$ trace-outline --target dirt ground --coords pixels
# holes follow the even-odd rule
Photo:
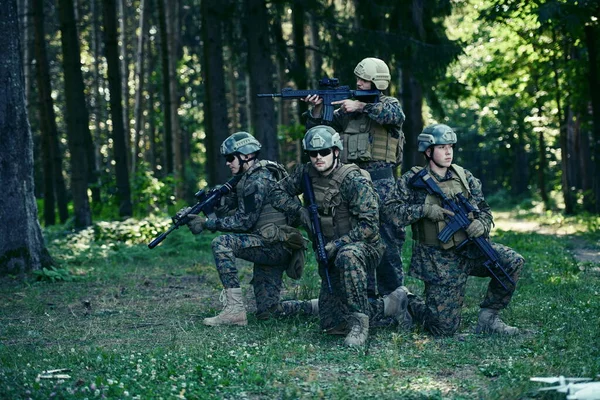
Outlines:
[[[494,212],[495,229],[499,229],[508,231],[527,232],[533,232],[541,234],[564,236],[570,241],[574,257],[581,263],[591,263],[600,265],[600,238],[595,242],[584,239],[576,235],[580,230],[578,226],[570,224],[566,224],[560,225],[556,224],[552,225],[544,225],[534,221],[519,220],[515,219],[507,212]]]

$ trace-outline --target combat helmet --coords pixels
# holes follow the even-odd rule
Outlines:
[[[220,148],[220,153],[224,156],[237,153],[246,155],[254,153],[259,151],[262,147],[259,141],[248,132],[240,131],[242,132],[237,132],[229,136],[222,144]]]
[[[340,150],[343,150],[343,145],[339,133],[335,131],[332,127],[324,125],[318,125],[308,130],[305,135],[302,142],[303,149],[306,151],[312,151],[336,147]]]
[[[384,90],[388,88],[391,78],[390,71],[386,63],[382,60],[377,58],[370,57],[364,59],[358,63],[354,70],[354,74],[363,80],[372,82],[378,90]]]
[[[453,144],[457,144],[457,137],[452,128],[444,124],[433,124],[425,127],[417,139],[418,147],[418,152],[424,152],[431,146],[438,145]]]

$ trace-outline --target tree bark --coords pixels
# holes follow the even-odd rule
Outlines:
[[[592,144],[593,152],[592,157],[594,160],[594,168],[593,201],[595,204],[595,212],[600,215],[600,121],[600,87],[599,68],[600,58],[598,54],[598,48],[600,44],[598,41],[598,36],[599,28],[596,26],[586,25],[585,32],[586,45],[588,50],[589,67],[588,67],[590,95],[593,115],[592,114],[593,123]]]
[[[403,159],[402,172],[407,171],[413,166],[422,164],[423,159],[417,150],[417,137],[422,131],[424,125],[422,115],[423,92],[421,86],[414,76],[409,68],[402,68],[402,89],[401,98],[406,119],[403,125],[403,129],[406,139],[403,152]]]
[[[100,71],[101,48],[100,27],[99,15],[101,11],[98,8],[98,0],[91,0],[92,30],[91,48],[94,61],[93,60],[92,107],[92,111],[94,122],[94,130],[92,140],[93,141],[92,148],[87,150],[92,152],[88,159],[88,171],[90,171],[89,179],[92,196],[92,203],[94,208],[99,208],[101,204],[100,186],[101,188],[100,174],[102,162],[102,155],[100,151],[101,135],[101,121],[105,120],[102,106],[105,102],[100,94],[100,87],[103,77]]]
[[[128,50],[128,33],[127,29],[128,25],[127,12],[127,0],[118,0],[119,26],[119,37],[121,44],[119,47],[120,55],[120,63],[122,99],[123,113],[123,124],[125,135],[126,150],[130,147],[131,134],[130,127],[129,85],[129,58],[127,48]]]
[[[169,90],[171,122],[172,148],[173,160],[173,170],[176,187],[176,197],[181,198],[185,197],[184,167],[182,153],[182,138],[179,121],[178,110],[179,105],[178,86],[178,76],[176,72],[178,56],[177,47],[178,41],[176,23],[177,10],[179,6],[179,1],[175,0],[165,0],[165,16],[167,39],[168,61],[169,66],[168,71]]]
[[[314,15],[315,14],[309,14],[310,36],[310,46],[312,51],[311,64],[311,87],[316,88],[320,79],[322,78],[322,67],[323,59],[322,55],[320,51],[320,47],[319,26]]]
[[[297,0],[293,2],[292,9],[292,17],[294,52],[293,76],[297,89],[307,89],[308,80],[307,79],[306,56],[306,52],[305,39],[304,41],[306,20],[305,15],[305,7],[304,0]],[[302,123],[302,115],[307,109],[307,104],[302,101],[297,101],[297,123]]]
[[[81,71],[80,48],[75,21],[73,0],[59,0],[59,15],[61,34],[65,90],[67,134],[70,153],[71,177],[71,190],[73,197],[74,214],[75,218],[74,224],[76,228],[83,228],[91,225],[92,220],[90,206],[87,192],[88,186],[88,157],[86,141],[91,142],[91,135],[89,129],[89,119],[84,92],[83,76]]]
[[[132,215],[132,208],[127,160],[127,155],[125,135],[123,123],[123,114],[121,94],[121,80],[117,34],[116,7],[115,0],[103,0],[103,10],[105,37],[105,48],[108,72],[108,79],[110,95],[110,108],[112,124],[113,144],[116,174],[117,194],[119,205],[119,215],[122,217],[128,217]]]
[[[144,49],[148,34],[147,29],[147,25],[150,7],[147,4],[147,0],[141,0],[140,5],[140,21],[139,25],[140,35],[138,39],[138,45],[136,59],[136,89],[134,110],[135,118],[135,123],[133,135],[131,166],[132,175],[135,174],[140,152],[139,142],[141,137],[143,113],[143,99],[145,67]]]
[[[164,138],[163,140],[164,164],[165,174],[173,173],[173,163],[172,124],[171,105],[169,71],[170,67],[168,45],[167,25],[165,11],[165,5],[163,0],[157,0],[159,13],[160,46],[161,50],[162,82],[163,107],[164,117],[163,126]]]
[[[272,49],[270,48],[268,27],[269,23],[266,8],[265,0],[245,0],[245,6],[246,10],[244,24],[245,35],[248,42],[248,55],[247,59],[249,76],[249,96],[248,100],[251,104],[252,123],[254,136],[261,142],[263,157],[270,160],[278,160],[278,145],[275,114],[273,102],[255,102],[257,93],[273,93],[273,65],[270,56]]]
[[[203,48],[203,67],[206,96],[204,102],[204,112],[206,136],[205,142],[206,150],[206,172],[207,180],[210,186],[226,181],[230,173],[223,160],[220,156],[220,145],[228,136],[227,102],[225,95],[225,83],[223,59],[222,20],[223,16],[220,10],[221,0],[203,0],[201,8]]]
[[[13,275],[23,277],[27,272],[51,265],[53,261],[46,248],[37,216],[37,206],[34,194],[33,169],[33,143],[28,121],[25,100],[17,6],[15,0],[4,1],[0,15],[0,55],[0,130],[0,180],[4,189],[0,192],[0,254],[0,276]]]

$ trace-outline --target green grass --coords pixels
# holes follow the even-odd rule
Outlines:
[[[461,330],[452,338],[435,339],[418,329],[407,334],[387,328],[372,330],[367,349],[344,349],[341,338],[321,334],[316,317],[258,321],[250,314],[248,327],[204,327],[201,320],[219,310],[220,285],[210,252],[210,241],[215,235],[192,236],[184,229],[173,232],[157,249],[149,250],[145,244],[168,226],[168,220],[129,221],[121,223],[101,223],[83,232],[66,234],[56,227],[45,232],[50,251],[64,269],[68,269],[73,280],[32,280],[26,283],[8,279],[0,280],[0,398],[176,398],[199,399],[211,398],[290,399],[303,398],[450,399],[561,399],[561,394],[536,392],[542,385],[528,381],[531,376],[594,376],[600,373],[600,265],[575,261],[572,237],[498,231],[493,239],[516,249],[528,260],[511,307],[503,313],[505,320],[531,332],[514,338],[481,336],[471,333],[486,286],[485,279],[470,278]],[[312,257],[301,281],[286,280],[284,297],[307,299],[316,296],[318,284]],[[251,299],[249,264],[239,263],[247,300]],[[47,379],[38,377],[43,371],[64,368],[69,378]],[[588,231],[577,237],[593,246],[598,244],[598,233]],[[418,293],[422,285],[417,281],[408,277],[408,286]],[[405,262],[410,258],[410,244],[403,249]]]

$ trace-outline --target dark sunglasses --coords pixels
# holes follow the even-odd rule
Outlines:
[[[234,155],[226,155],[225,158],[226,162],[231,163],[234,161],[235,157]]]
[[[312,158],[316,158],[318,154],[319,156],[320,154],[323,158],[324,157],[328,156],[332,152],[331,148],[326,148],[328,149],[323,149],[315,151],[309,151],[307,152],[310,157]]]

